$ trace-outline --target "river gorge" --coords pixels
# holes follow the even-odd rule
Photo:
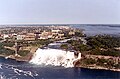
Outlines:
[[[78,56],[73,55],[75,54],[75,51],[71,50],[65,50],[59,49],[61,44],[67,41],[68,40],[63,40],[65,41],[60,41],[52,43],[50,43],[47,47],[39,48],[36,51],[31,58],[29,62],[23,61],[17,61],[14,59],[7,58],[1,57],[0,58],[0,79],[54,79],[58,78],[63,79],[119,79],[120,77],[120,72],[107,70],[101,69],[91,69],[80,67],[74,67],[74,62],[79,59],[81,59],[81,54],[80,52]]]

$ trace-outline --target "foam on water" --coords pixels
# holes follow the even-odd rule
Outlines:
[[[5,76],[1,75],[0,74],[0,79],[6,79]]]
[[[0,64],[0,69],[2,69],[2,64]]]
[[[56,49],[51,49],[47,48],[49,49],[38,49],[31,60],[30,59],[30,63],[31,63],[39,65],[43,65],[41,64],[48,65],[59,66],[70,67],[74,67],[73,63],[77,58],[75,58],[74,53],[74,52],[67,51]],[[80,59],[81,58],[81,54],[80,53],[78,57]]]
[[[21,68],[21,65],[16,65],[18,66],[6,64],[0,64],[1,65],[0,72],[1,70],[0,75],[0,79],[19,79],[18,76],[28,76],[34,79],[35,76],[37,76],[39,75],[35,72],[27,70],[19,69],[18,67],[20,66]],[[6,75],[6,73],[5,75],[3,71],[6,70],[8,71],[8,74],[10,70],[12,73]],[[9,76],[9,77],[8,78],[8,76]]]

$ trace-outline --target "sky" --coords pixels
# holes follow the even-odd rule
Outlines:
[[[0,0],[0,24],[120,24],[120,0]]]

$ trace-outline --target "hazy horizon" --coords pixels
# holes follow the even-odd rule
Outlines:
[[[7,24],[120,24],[120,0],[84,0],[0,0],[0,25]]]

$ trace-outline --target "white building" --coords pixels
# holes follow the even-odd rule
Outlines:
[[[52,30],[53,33],[57,33],[61,31],[59,30]]]
[[[9,38],[9,35],[5,34],[3,36],[4,40],[5,38]]]
[[[17,40],[23,40],[25,36],[26,35],[17,35]]]

